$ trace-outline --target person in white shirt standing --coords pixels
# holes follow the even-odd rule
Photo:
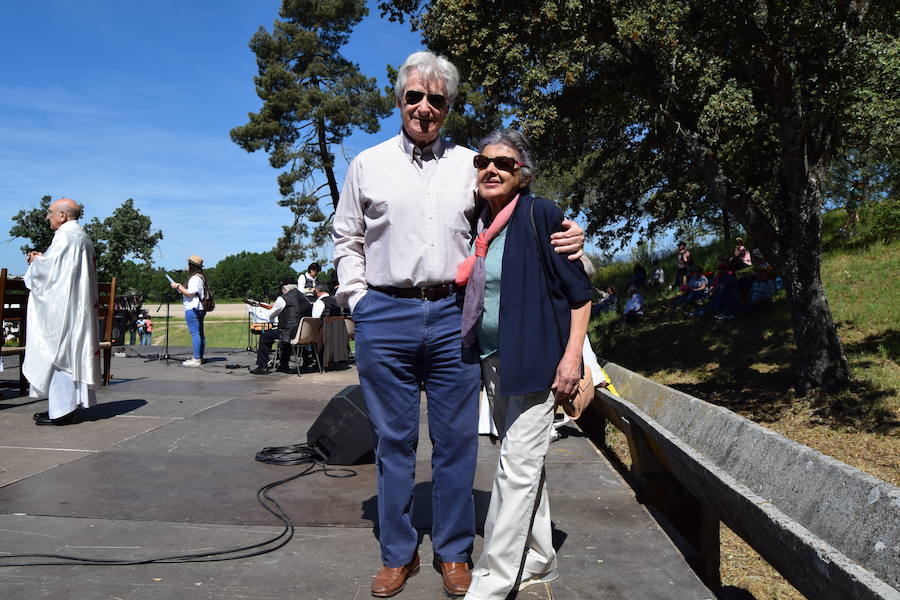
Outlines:
[[[24,280],[30,292],[26,318],[28,335],[22,371],[30,384],[30,398],[49,398],[48,411],[34,414],[36,425],[65,425],[76,422],[76,410],[96,404],[95,387],[100,380],[98,319],[96,309],[98,294],[94,245],[77,221],[81,214],[81,207],[70,198],[62,198],[52,204],[46,217],[55,235],[46,253],[31,252],[26,256],[29,264]]]
[[[302,284],[303,292],[309,299],[314,300],[315,298],[315,287],[318,281],[318,276],[321,271],[321,265],[317,262],[313,262],[308,267],[307,271],[302,276]]]
[[[182,294],[187,326],[191,335],[193,356],[181,364],[187,367],[198,367],[202,365],[205,346],[204,321],[206,312],[203,307],[203,301],[209,292],[203,270],[203,258],[193,254],[188,260],[189,279],[186,286],[176,282],[171,282],[171,287]]]
[[[463,290],[454,284],[456,266],[469,255],[472,227],[476,215],[474,153],[438,136],[457,92],[459,71],[445,58],[423,51],[410,55],[400,68],[394,90],[403,125],[400,134],[359,154],[349,166],[333,224],[334,258],[340,284],[336,296],[339,303],[350,307],[355,324],[357,369],[373,432],[377,469],[379,543],[383,565],[373,580],[370,593],[376,597],[391,597],[403,589],[406,579],[419,571],[418,536],[412,518],[420,391],[427,391],[429,433],[432,441],[432,540],[435,567],[441,572],[443,591],[452,596],[464,596],[471,578],[467,561],[476,530],[472,491],[476,459],[480,371],[477,363],[463,363],[460,333]],[[555,235],[556,251],[579,251],[583,242],[582,230],[569,222],[570,230]]]

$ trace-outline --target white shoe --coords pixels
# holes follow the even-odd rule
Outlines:
[[[197,358],[192,358],[185,361],[181,364],[186,367],[200,367],[202,364],[202,360]]]
[[[553,582],[559,578],[558,570],[554,569],[543,575],[533,575],[523,579],[519,585],[518,590],[521,591],[533,585]]]
[[[562,413],[562,418],[559,420],[554,420],[553,427],[557,429],[571,422],[572,420],[567,413]]]
[[[555,442],[559,440],[561,436],[558,430],[554,428],[555,429],[551,429],[550,434],[550,441],[551,443]]]

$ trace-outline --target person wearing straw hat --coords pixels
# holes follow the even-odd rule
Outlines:
[[[198,367],[202,365],[205,346],[204,323],[205,311],[203,307],[203,301],[209,294],[208,288],[203,270],[203,260],[200,256],[192,255],[188,260],[189,279],[186,286],[176,282],[172,282],[171,287],[182,294],[186,323],[192,339],[192,358],[185,361],[181,365],[188,367]]]

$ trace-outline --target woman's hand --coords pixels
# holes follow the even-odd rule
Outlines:
[[[551,243],[556,253],[570,253],[568,259],[573,261],[579,260],[583,253],[584,237],[584,231],[578,224],[573,221],[567,219],[562,221],[564,231],[560,232],[556,232],[551,235]]]
[[[181,285],[181,284],[177,282],[173,282],[169,285],[174,289],[178,291]]]

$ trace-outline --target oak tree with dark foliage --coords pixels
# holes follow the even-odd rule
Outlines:
[[[602,240],[641,230],[649,234],[694,212],[709,213],[709,206],[725,207],[784,276],[797,349],[797,393],[804,394],[812,388],[838,389],[848,383],[851,376],[820,277],[820,252],[824,185],[831,163],[860,131],[860,119],[874,127],[895,112],[900,66],[897,59],[898,5],[887,0],[831,1],[779,0],[501,0],[496,2],[395,0],[380,5],[392,18],[408,18],[421,29],[428,48],[447,55],[490,103],[511,108],[549,167],[543,191],[584,212],[591,232]],[[869,95],[872,91],[891,101],[877,105]]]

